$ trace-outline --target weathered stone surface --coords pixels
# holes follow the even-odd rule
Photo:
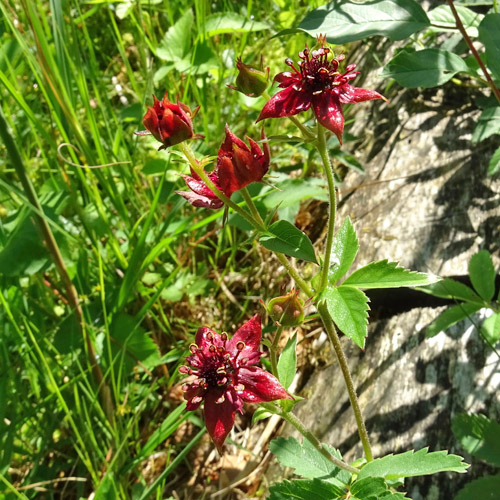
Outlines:
[[[500,183],[486,176],[487,163],[493,150],[494,142],[473,146],[470,142],[474,121],[479,113],[468,95],[450,86],[424,94],[425,100],[415,91],[405,91],[393,98],[390,105],[374,105],[364,118],[356,122],[356,129],[371,139],[365,141],[360,158],[368,171],[365,179],[350,173],[342,190],[362,183],[366,186],[347,193],[339,205],[338,224],[349,214],[355,223],[361,247],[355,268],[380,259],[394,260],[411,269],[443,275],[466,275],[469,258],[479,249],[486,248],[493,254],[497,270],[500,235]],[[372,322],[364,353],[345,338],[344,343],[376,456],[429,446],[431,450],[445,449],[465,455],[451,433],[451,418],[461,412],[481,412],[493,418],[500,418],[500,360],[482,341],[469,320],[432,339],[426,339],[423,330],[442,309],[425,308],[412,310],[391,318]],[[362,454],[340,370],[332,353],[329,366],[312,375],[302,392],[309,398],[298,406],[298,414],[302,420],[311,424],[322,440],[340,448],[348,461]],[[451,499],[461,486],[486,469],[479,464],[467,475],[441,475],[407,481],[408,494],[414,500]],[[388,292],[387,301],[391,300],[399,290]]]

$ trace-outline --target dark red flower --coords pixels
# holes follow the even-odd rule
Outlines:
[[[233,426],[236,411],[242,412],[243,402],[255,403],[272,401],[280,399],[293,399],[273,375],[254,365],[259,362],[262,352],[258,351],[261,339],[261,325],[260,316],[256,315],[240,328],[230,340],[226,333],[219,334],[206,327],[199,328],[195,338],[195,343],[190,346],[191,355],[186,358],[188,365],[180,367],[179,372],[196,376],[196,380],[183,385],[184,397],[187,401],[187,410],[196,410],[204,400],[204,416],[207,429],[218,450],[222,453],[222,445]]]
[[[219,150],[215,170],[207,176],[228,198],[235,192],[245,187],[251,183],[260,181],[268,171],[270,160],[269,144],[265,141],[263,145],[263,152],[256,142],[247,137],[250,144],[250,148],[240,139],[232,133],[226,124],[226,137]],[[192,176],[183,176],[188,186],[192,192],[176,191],[194,206],[209,208],[220,208],[223,204],[193,170],[191,170]],[[261,139],[266,139],[263,130]]]
[[[199,108],[199,106],[193,111],[187,106],[177,100],[177,104],[171,103],[166,92],[162,101],[160,101],[153,95],[154,101],[153,106],[149,107],[143,119],[143,124],[147,130],[143,131],[135,132],[136,135],[148,135],[152,134],[162,145],[159,149],[164,149],[170,146],[178,144],[183,141],[192,138],[203,138],[193,133],[193,127],[191,118],[195,116]]]
[[[343,60],[345,56],[331,57],[330,50],[326,45],[324,37],[319,37],[320,49],[310,51],[307,47],[299,53],[300,61],[297,69],[291,59],[285,60],[286,64],[292,68],[293,72],[287,71],[276,75],[275,80],[283,90],[274,95],[266,104],[260,114],[257,121],[265,119],[291,116],[307,110],[312,106],[314,113],[321,124],[336,135],[341,143],[344,124],[342,105],[376,99],[385,99],[381,94],[371,90],[354,87],[349,83],[360,73],[355,70],[356,65],[352,64],[347,66],[344,74],[338,71],[339,62]]]

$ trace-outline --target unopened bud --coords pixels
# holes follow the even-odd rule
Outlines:
[[[298,295],[299,291],[292,289],[288,294],[272,299],[267,306],[267,310],[272,319],[276,321],[281,325],[287,327],[301,325],[304,319],[304,303],[302,299],[300,299]]]
[[[240,57],[237,62],[238,75],[236,79],[236,85],[234,86],[228,85],[229,87],[242,93],[250,97],[258,97],[264,93],[268,86],[269,76],[269,67],[265,71],[256,69],[243,63]]]

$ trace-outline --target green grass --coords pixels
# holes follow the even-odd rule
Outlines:
[[[177,153],[158,152],[154,141],[134,136],[153,93],[161,97],[165,91],[192,107],[202,106],[194,127],[206,140],[191,143],[197,155],[216,155],[227,121],[237,135],[259,136],[259,127],[254,124],[260,106],[225,88],[234,81],[234,60],[238,55],[259,66],[261,53],[272,74],[282,67],[283,59],[303,46],[304,38],[270,39],[272,34],[291,25],[304,14],[306,6],[296,2],[251,2],[237,7],[233,2],[142,1],[126,3],[32,0],[0,1],[0,78],[1,108],[20,158],[17,162],[4,144],[0,150],[0,498],[83,498],[96,491],[95,499],[162,498],[162,491],[177,467],[187,471],[186,453],[200,441],[204,427],[198,415],[183,411],[183,404],[172,389],[178,382],[177,369],[197,327],[203,324],[219,327],[236,324],[259,307],[242,297],[253,295],[251,275],[258,256],[250,234],[231,223],[221,228],[222,213],[194,210],[172,191],[184,188],[178,173],[188,169]],[[232,12],[268,24],[269,30],[207,33],[207,16]],[[162,37],[191,9],[193,30],[183,31],[178,52],[168,55]],[[148,486],[140,473],[143,461],[160,448],[167,453],[166,469]],[[42,227],[53,235],[62,259],[61,267],[54,266],[54,255],[43,243]],[[228,299],[219,283],[226,277],[232,278],[241,309]],[[188,419],[191,428],[178,443],[170,439]],[[287,165],[297,149],[292,145],[276,163]],[[75,287],[79,308],[71,299],[64,272]],[[35,186],[32,196],[22,183],[23,177]],[[270,123],[268,133],[277,133],[276,124]],[[83,167],[113,164],[102,168],[79,168]],[[93,364],[93,351],[101,374]]]

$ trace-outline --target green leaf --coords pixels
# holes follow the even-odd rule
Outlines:
[[[464,488],[460,490],[457,496],[455,496],[454,500],[496,500],[500,487],[500,475],[495,476],[488,476],[477,479],[467,484]]]
[[[356,288],[343,285],[339,287],[329,287],[324,293],[328,310],[338,328],[348,337],[356,343],[360,348],[364,349],[365,339],[367,335],[368,311],[369,309],[367,296],[360,290]]]
[[[285,390],[289,388],[295,376],[296,372],[297,355],[296,354],[297,334],[295,334],[290,338],[289,338],[279,358],[278,365],[278,378]]]
[[[423,287],[419,287],[418,290],[428,293],[436,297],[450,299],[457,299],[470,302],[476,302],[483,305],[483,300],[468,286],[450,278],[444,278],[443,280]]]
[[[318,178],[310,178],[308,179],[286,179],[285,181],[277,183],[278,190],[271,191],[264,197],[263,202],[268,209],[275,209],[279,204],[280,208],[296,205],[303,200],[312,198],[320,200],[327,201],[328,197],[325,180]]]
[[[476,457],[481,459],[494,466],[500,467],[500,424],[487,418],[486,416],[480,414],[474,415],[461,414],[453,419],[452,426],[452,430],[456,438],[461,444],[465,450]]]
[[[481,327],[481,333],[483,336],[491,346],[495,346],[500,339],[500,313],[497,312],[486,318]]]
[[[167,30],[161,43],[157,49],[156,56],[165,61],[181,61],[185,56],[189,54],[191,46],[191,39],[192,27],[194,20],[194,16],[191,9],[187,9],[177,22]]]
[[[429,29],[435,32],[451,31],[456,33],[456,20],[451,10],[448,5],[441,5],[428,12],[428,16],[433,25]],[[455,7],[464,26],[470,37],[478,37],[478,27],[484,16],[473,11],[465,6],[455,5]]]
[[[471,257],[469,264],[469,275],[473,286],[476,291],[484,300],[489,301],[492,299],[495,291],[495,271],[490,253],[486,250],[482,250]]]
[[[495,175],[500,172],[500,146],[495,152],[491,158],[489,163],[488,170],[488,175],[492,176]]]
[[[468,72],[468,66],[462,58],[451,52],[439,49],[426,49],[419,51],[401,50],[384,68],[380,76],[393,78],[402,86],[408,88],[414,88],[421,87],[426,88],[438,86],[443,84],[452,78],[457,72]]]
[[[294,225],[286,221],[277,221],[268,228],[268,233],[260,237],[259,241],[264,247],[275,252],[279,252],[293,257],[312,262],[317,263],[313,246],[307,235],[301,231]]]
[[[365,170],[361,164],[354,156],[347,153],[339,149],[335,149],[330,152],[330,156],[335,158],[342,164],[362,174],[365,174]]]
[[[359,249],[359,245],[355,230],[352,225],[349,216],[336,234],[334,238],[330,263],[331,268],[328,274],[328,280],[330,284],[334,285],[342,278],[352,265]]]
[[[404,493],[393,493],[382,477],[367,477],[360,480],[356,480],[352,485],[350,489],[350,494],[349,498],[353,500],[377,500],[381,499],[386,500],[403,500],[407,499]]]
[[[369,2],[353,2],[349,1],[333,2],[322,6],[310,12],[299,25],[298,29],[306,32],[314,37],[325,33],[329,42],[339,44],[362,39],[376,35],[386,36],[392,40],[403,40],[412,34],[429,26],[430,22],[424,11],[417,2],[410,0],[377,0]]]
[[[344,491],[340,488],[330,483],[315,479],[313,480],[303,480],[285,481],[277,483],[270,487],[268,500],[312,500],[334,500],[344,498]]]
[[[479,40],[484,44],[486,51],[486,60],[488,67],[493,74],[496,80],[500,81],[500,13],[490,13],[485,16],[479,26]]]
[[[257,421],[265,419],[270,417],[274,414],[262,406],[259,406],[255,411],[252,416],[252,424],[255,424]]]
[[[218,13],[208,16],[205,23],[205,33],[209,37],[226,33],[243,33],[255,31],[269,30],[270,26],[262,22],[258,22],[253,20],[249,20],[240,14],[227,12],[228,13]]]
[[[401,454],[393,455],[392,454],[368,463],[362,469],[358,476],[358,480],[368,477],[381,477],[387,480],[392,480],[409,477],[434,474],[439,472],[450,471],[461,473],[465,473],[469,464],[464,463],[462,457],[455,455],[449,455],[447,451],[429,452],[427,447],[418,451],[409,451]]]
[[[269,446],[272,453],[275,454],[279,462],[284,466],[293,468],[297,475],[310,479],[318,478],[326,482],[336,484],[339,488],[343,488],[349,482],[351,475],[346,471],[340,469],[335,466],[325,457],[305,438],[302,444],[296,439],[292,437],[286,439],[281,437],[272,441]],[[342,459],[340,453],[333,448],[327,446],[328,451],[336,458]]]
[[[472,142],[477,143],[486,139],[492,135],[500,133],[500,106],[486,107],[481,114],[478,120],[472,136]]]
[[[373,262],[364,267],[359,269],[353,273],[345,280],[343,284],[365,289],[380,288],[390,288],[419,286],[437,282],[441,278],[409,270],[398,266],[396,262],[390,262],[386,260],[376,262]]]
[[[426,329],[426,337],[428,338],[433,337],[441,332],[446,330],[453,325],[473,314],[483,307],[481,304],[467,302],[465,303],[454,305],[442,312]]]

